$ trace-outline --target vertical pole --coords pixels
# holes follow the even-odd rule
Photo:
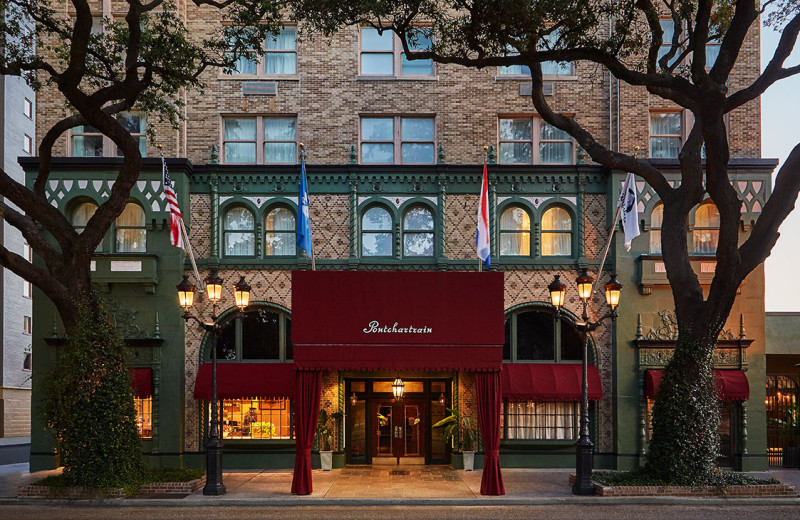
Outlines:
[[[593,445],[589,437],[588,394],[588,349],[589,327],[587,302],[584,302],[583,315],[583,323],[581,327],[583,335],[582,370],[582,379],[579,439],[576,448],[576,476],[573,488],[573,495],[594,495],[594,487],[591,479],[592,469]]]
[[[217,336],[219,331],[218,327],[215,323],[207,329],[211,334],[212,382],[212,391],[211,412],[210,429],[209,436],[206,448],[207,454],[207,481],[203,490],[203,495],[224,495],[226,492],[222,477],[222,453],[219,435],[218,402],[217,385]],[[216,321],[216,311],[214,317]]]

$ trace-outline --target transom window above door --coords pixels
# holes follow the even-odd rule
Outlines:
[[[435,118],[431,117],[377,116],[375,117],[362,117],[360,121],[361,159],[362,164],[434,164],[435,152]]]

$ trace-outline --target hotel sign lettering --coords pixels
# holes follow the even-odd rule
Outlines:
[[[366,334],[374,333],[387,334],[430,334],[433,332],[433,328],[427,326],[417,327],[412,326],[404,327],[398,327],[398,322],[395,322],[392,326],[384,325],[382,326],[378,321],[372,320],[363,331]]]

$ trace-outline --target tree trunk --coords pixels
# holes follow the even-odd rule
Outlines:
[[[712,358],[719,329],[715,330],[708,324],[702,324],[690,331],[682,330],[679,334],[673,357],[667,366],[656,396],[653,414],[653,430],[646,470],[654,476],[669,482],[685,485],[702,485],[712,483],[719,471],[716,462],[719,451],[718,431],[719,423],[719,405],[713,370]]]

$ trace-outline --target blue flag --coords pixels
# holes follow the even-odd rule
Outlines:
[[[301,176],[298,203],[297,238],[297,245],[304,250],[309,258],[312,256],[312,244],[309,213],[309,198],[305,167],[305,162],[301,160]]]

